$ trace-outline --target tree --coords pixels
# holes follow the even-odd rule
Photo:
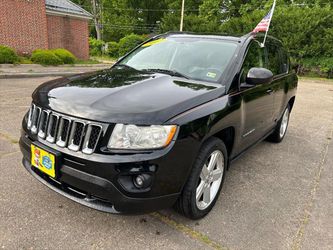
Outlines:
[[[100,21],[102,13],[102,12],[101,8],[102,4],[101,0],[91,0],[92,11],[95,28],[96,34],[98,40],[101,40],[102,36],[101,35],[101,25]]]
[[[219,0],[204,0],[202,4],[200,5],[199,10],[199,16],[204,19],[208,22],[213,22],[217,24],[220,24],[223,17],[222,16],[223,13],[221,1]]]

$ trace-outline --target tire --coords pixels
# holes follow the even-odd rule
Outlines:
[[[223,184],[228,162],[228,156],[226,148],[223,142],[216,138],[213,137],[203,144],[195,161],[190,175],[184,187],[182,192],[175,205],[175,210],[181,214],[191,219],[200,219],[208,214],[214,206],[219,196]],[[208,163],[213,163],[216,158],[216,165]],[[197,189],[198,191],[198,200],[197,197]]]
[[[282,141],[286,134],[289,122],[290,112],[290,106],[289,103],[284,111],[282,116],[278,122],[274,130],[271,135],[266,139],[271,142],[279,143]]]

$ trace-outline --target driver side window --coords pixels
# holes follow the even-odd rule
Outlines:
[[[245,59],[242,66],[240,78],[240,83],[244,83],[249,70],[254,67],[264,67],[265,65],[265,57],[264,48],[261,48],[259,43],[255,41],[252,41],[249,46],[248,49]]]

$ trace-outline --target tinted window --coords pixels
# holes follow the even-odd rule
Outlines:
[[[280,51],[281,64],[280,67],[280,73],[287,73],[289,68],[289,59],[287,54],[285,50],[281,48]]]
[[[264,48],[261,48],[258,42],[253,41],[253,42],[250,43],[245,59],[243,63],[241,74],[241,78],[240,81],[244,83],[249,70],[253,67],[265,67],[264,50]]]
[[[280,74],[281,72],[280,64],[279,51],[278,47],[275,45],[267,42],[266,47],[268,55],[268,69],[271,70],[274,75]]]

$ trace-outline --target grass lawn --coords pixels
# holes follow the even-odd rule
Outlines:
[[[75,63],[76,64],[97,64],[101,63],[97,60],[91,58],[87,60],[83,60],[77,59]]]
[[[118,60],[117,58],[113,58],[109,56],[105,55],[100,55],[102,56],[91,56],[91,59],[101,62],[106,63],[114,63]]]

